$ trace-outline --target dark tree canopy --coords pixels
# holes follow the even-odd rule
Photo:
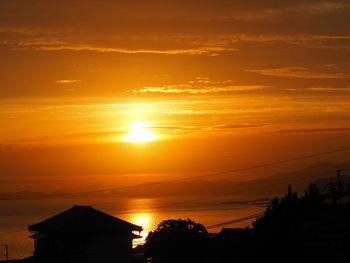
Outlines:
[[[146,240],[145,249],[145,253],[147,257],[152,258],[152,262],[157,262],[161,263],[170,262],[205,262],[205,254],[207,243],[206,233],[207,232],[204,226],[189,219],[185,220],[179,219],[177,220],[171,219],[162,221],[158,226],[157,229],[149,234]]]
[[[275,198],[272,203],[272,206],[265,211],[264,215],[257,219],[253,224],[256,240],[256,250],[259,251],[259,256],[269,258],[270,262],[285,262],[296,262],[303,258],[313,260],[316,262],[339,262],[335,260],[343,257],[344,250],[336,246],[334,247],[330,246],[335,239],[342,244],[349,244],[349,234],[350,207],[348,203],[334,202],[331,201],[332,196],[329,197],[325,194],[321,194],[315,184],[311,184],[305,192],[303,196],[299,197],[289,186],[287,194],[281,198]]]

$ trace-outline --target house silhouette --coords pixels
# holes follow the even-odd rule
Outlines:
[[[61,213],[43,221],[28,227],[28,230],[34,234],[29,237],[34,239],[34,258],[35,262],[46,263],[83,263],[101,262],[106,263],[112,262],[127,263],[131,261],[132,255],[132,240],[141,236],[134,234],[135,230],[140,233],[143,229],[139,226],[130,223],[97,210],[89,206],[73,206],[73,207]]]

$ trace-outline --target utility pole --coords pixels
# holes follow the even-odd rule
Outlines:
[[[342,170],[337,170],[337,178],[338,188],[340,184],[340,174]]]
[[[344,186],[343,182],[341,182],[341,178],[340,178],[342,170],[337,170],[337,174],[338,186],[338,190],[341,195],[343,195],[344,189],[343,185]]]
[[[4,246],[5,250],[5,254],[4,255],[6,259],[7,262],[9,260],[8,245],[9,244],[5,244]]]

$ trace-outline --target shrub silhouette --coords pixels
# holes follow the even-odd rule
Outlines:
[[[197,262],[205,262],[205,253],[207,245],[206,230],[204,226],[189,219],[185,220],[178,219],[178,220],[171,219],[169,220],[165,220],[160,223],[155,231],[150,232],[146,240],[145,249],[145,254],[147,258],[151,258],[153,263],[190,262],[192,263]]]
[[[298,197],[297,193],[293,192],[291,186],[288,187],[288,193],[283,197],[274,199],[270,208],[265,211],[264,215],[257,219],[253,224],[256,240],[256,248],[260,257],[268,257],[270,262],[294,262],[302,260],[308,260],[312,262],[337,262],[345,257],[344,251],[344,247],[349,248],[350,228],[350,209],[349,204],[336,203],[328,201],[325,194],[321,195],[315,184],[310,184],[307,190],[302,197]],[[342,243],[342,245],[335,245],[336,241]]]

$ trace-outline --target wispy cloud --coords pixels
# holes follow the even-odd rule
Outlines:
[[[61,79],[63,80],[59,80],[55,81],[55,83],[62,84],[67,84],[78,83],[82,81],[83,80],[73,79]]]
[[[228,108],[220,109],[216,109],[190,110],[192,109],[178,110],[164,111],[161,113],[165,114],[186,115],[200,115],[221,114],[249,114],[260,113],[276,111],[287,111],[295,109],[294,107],[274,107],[276,108],[268,107],[259,107],[255,108],[238,108],[234,109]]]
[[[13,40],[9,36],[4,43],[12,48],[23,49],[29,49],[39,51],[85,51],[105,53],[140,54],[189,55],[208,55],[213,56],[218,55],[222,52],[233,52],[238,51],[237,43],[244,42],[295,45],[307,48],[328,49],[350,49],[350,35],[304,34],[254,34],[244,33],[207,35],[197,34],[181,35],[183,34],[171,35],[160,35],[124,36],[114,37],[106,36],[105,41],[96,45],[96,40],[87,38],[84,43],[72,32],[67,31],[61,29],[41,30],[40,28],[16,27],[9,27],[5,28],[0,28],[0,33],[5,32],[12,32],[23,37],[16,36]],[[107,47],[104,43],[115,42]],[[135,48],[128,48],[131,42]],[[244,49],[244,46],[239,47]]]
[[[130,92],[137,93],[172,93],[179,94],[183,93],[194,94],[201,94],[220,93],[229,92],[246,91],[266,89],[266,86],[260,85],[233,85],[233,82],[231,80],[221,81],[212,81],[207,78],[202,78],[200,77],[188,82],[184,84],[176,84],[172,85],[158,86],[144,87],[140,89],[133,90]]]
[[[151,87],[145,87],[141,89],[137,90],[133,90],[134,93],[180,93],[201,94],[217,93],[226,92],[243,91],[256,90],[263,89],[266,87],[264,86],[253,86],[255,85],[247,86],[235,86],[217,87],[213,87],[201,88],[197,89],[195,88],[191,88],[187,85],[167,85],[169,86]]]
[[[43,46],[34,48],[35,50],[48,51],[70,50],[73,51],[83,51],[106,52],[113,53],[136,54],[159,54],[174,55],[181,54],[194,55],[211,54],[215,54],[216,52],[220,52],[228,50],[227,48],[215,47],[202,47],[190,49],[168,49],[160,50],[153,49],[155,50],[149,49],[130,49],[116,48],[98,47],[86,45],[66,46]],[[234,49],[230,49],[231,51]]]
[[[307,129],[290,129],[274,131],[270,132],[265,132],[268,133],[272,134],[285,133],[303,133],[328,132],[349,132],[350,130],[350,128],[346,127],[344,128],[325,128]]]
[[[340,91],[342,92],[346,91],[344,92],[350,92],[350,87],[333,87],[325,86],[327,87],[320,86],[318,87],[310,87],[306,88],[307,90],[316,91],[334,92]]]
[[[175,43],[182,44],[186,43],[194,46],[198,46],[202,43],[206,43],[207,46],[214,46],[228,49],[228,51],[231,49],[236,51],[238,49],[237,45],[240,43],[250,42],[251,43],[280,44],[298,46],[306,48],[323,49],[333,49],[350,50],[350,35],[311,34],[262,34],[240,33],[236,33],[234,34],[202,35],[187,35],[165,36],[158,36],[156,40],[166,43],[170,42]],[[151,39],[144,38],[145,42],[151,41]],[[239,46],[240,49],[245,47]]]
[[[17,26],[0,26],[0,33],[14,33],[29,36],[33,36],[46,35],[57,34],[58,29],[47,29],[49,28],[44,29],[41,27]],[[67,32],[67,30],[62,30],[62,28],[58,31],[63,32],[63,31]]]
[[[105,47],[87,44],[80,44],[72,43],[55,39],[40,39],[38,40],[33,40],[23,41],[17,44],[19,48],[30,49],[40,51],[62,51],[66,50],[71,51],[86,51],[108,53],[138,54],[155,54],[176,55],[180,54],[191,55],[210,55],[215,56],[218,52],[229,51],[235,51],[238,49],[231,47],[227,47],[215,45],[206,45],[196,46],[189,48],[183,48],[173,49],[175,48],[153,49],[139,48],[133,49],[117,47]]]
[[[314,67],[284,67],[278,68],[256,69],[246,69],[246,71],[256,73],[267,76],[284,77],[296,78],[307,79],[345,79],[350,78],[350,74],[346,73],[334,72],[326,72],[331,69],[334,71],[334,65],[322,65]],[[319,69],[324,70],[324,73]]]
[[[335,40],[350,40],[350,35],[328,35],[306,34],[261,34],[257,35],[251,34],[237,34],[230,37],[235,38],[238,40],[244,41],[261,42],[283,42],[300,43],[312,41]]]
[[[217,128],[224,129],[232,129],[249,128],[260,127],[265,126],[270,124],[266,123],[245,123],[243,124],[228,124],[217,126]]]
[[[269,125],[268,123],[239,123],[235,124],[227,124],[199,125],[176,125],[178,126],[170,125],[166,125],[149,127],[150,129],[155,130],[161,133],[178,134],[187,134],[197,132],[206,132],[221,131],[237,129],[243,129],[256,128],[264,126]]]
[[[251,21],[265,19],[275,19],[283,16],[284,17],[299,15],[297,16],[316,15],[322,15],[327,14],[348,8],[349,8],[350,4],[346,1],[337,1],[327,0],[325,1],[310,1],[307,3],[303,1],[299,4],[288,5],[288,3],[279,7],[270,6],[269,8],[267,4],[265,8],[260,8],[244,11],[238,11],[234,14],[230,16],[211,17],[210,20],[227,20],[232,19],[236,20]]]
[[[237,34],[231,36],[233,42],[253,42],[257,43],[282,44],[298,46],[306,48],[323,49],[350,50],[350,35],[333,35],[311,34],[263,34],[259,35],[249,34]]]
[[[318,14],[328,13],[331,12],[344,9],[349,7],[350,5],[350,3],[347,1],[318,1],[320,2],[316,2],[308,4],[301,5],[300,8],[304,10],[309,13]]]

